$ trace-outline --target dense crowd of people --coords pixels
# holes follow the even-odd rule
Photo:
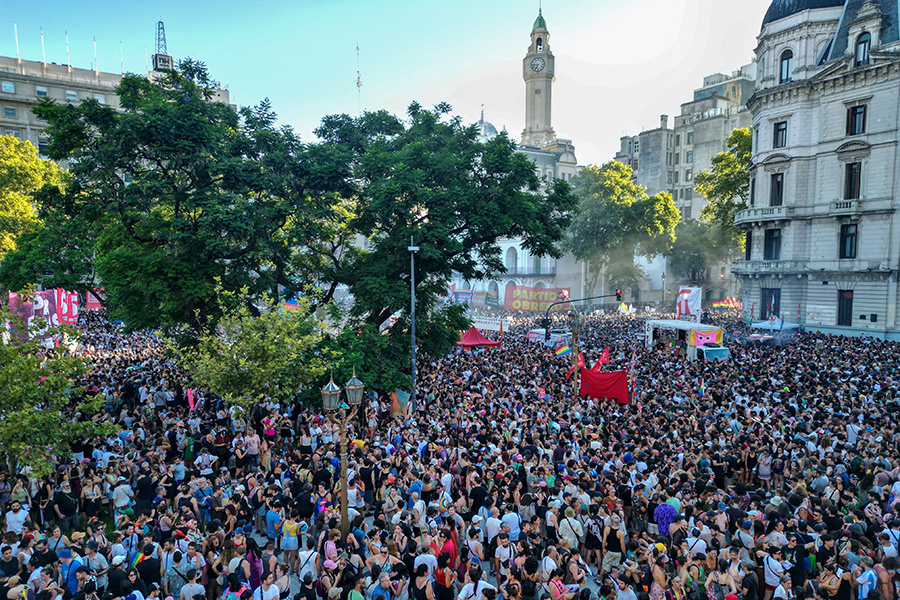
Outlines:
[[[631,403],[579,398],[566,374],[573,359],[525,338],[535,319],[519,314],[498,349],[421,358],[419,404],[396,414],[386,393],[369,392],[351,427],[348,485],[350,532],[341,538],[339,430],[318,407],[268,403],[242,410],[192,386],[190,376],[167,359],[160,339],[148,332],[125,334],[97,313],[82,317],[82,351],[90,366],[84,393],[103,395],[105,407],[95,418],[116,422],[119,431],[108,439],[82,439],[73,446],[74,458],[43,479],[26,472],[0,474],[0,508],[6,519],[0,563],[2,594],[13,600],[153,599],[190,600],[500,600],[788,600],[896,600],[900,535],[896,342],[802,334],[781,346],[735,343],[726,362],[691,362],[663,344],[645,349],[641,318],[610,314],[589,316],[579,344],[589,365],[609,347],[607,370],[630,369],[634,380]],[[742,328],[734,315],[713,315],[733,340],[741,338]]]

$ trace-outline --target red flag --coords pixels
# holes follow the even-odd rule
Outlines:
[[[628,404],[630,399],[627,380],[627,372],[623,370],[606,373],[599,373],[586,369],[581,369],[580,395],[586,397],[615,399],[619,404]]]
[[[600,356],[591,369],[596,372],[600,372],[603,364],[609,363],[609,350],[608,345],[603,351]]]
[[[566,375],[567,380],[570,377],[572,372],[577,368],[584,368],[585,364],[582,352],[579,352],[577,359],[576,364],[569,368]]]

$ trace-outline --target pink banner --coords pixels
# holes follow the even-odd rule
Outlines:
[[[699,331],[695,333],[696,346],[702,346],[708,343],[715,343],[716,339],[716,333],[715,331],[707,333],[699,332]]]
[[[195,403],[194,399],[193,390],[190,388],[188,388],[187,393],[188,401],[191,411],[195,411]]]

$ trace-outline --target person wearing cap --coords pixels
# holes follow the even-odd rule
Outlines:
[[[124,476],[119,476],[114,490],[112,499],[115,507],[117,516],[123,513],[125,509],[129,508],[131,501],[135,494],[129,483]]]
[[[101,596],[106,590],[108,586],[108,574],[110,567],[109,563],[105,557],[99,553],[99,544],[93,540],[87,541],[85,555],[82,559],[82,563],[88,570],[91,575],[96,578],[97,588]]]
[[[179,600],[194,600],[198,595],[202,598],[205,597],[206,592],[205,587],[197,582],[198,574],[198,570],[194,568],[190,568],[185,575],[187,582],[181,588],[179,595]]]
[[[154,557],[156,550],[156,545],[152,543],[147,543],[142,550],[142,557],[135,567],[140,575],[141,580],[145,582],[148,586],[155,583],[161,586],[162,580],[162,561],[160,557]]]
[[[57,553],[61,562],[60,571],[60,582],[73,594],[77,593],[78,589],[78,580],[76,576],[76,570],[82,566],[82,562],[74,555],[72,550],[68,548],[63,548]]]

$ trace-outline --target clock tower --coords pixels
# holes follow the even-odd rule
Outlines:
[[[522,134],[521,145],[541,148],[549,145],[557,138],[551,126],[551,109],[552,87],[555,71],[555,59],[549,47],[549,34],[544,17],[539,9],[539,14],[534,23],[531,35],[531,44],[523,61],[523,76],[526,88],[525,108],[526,112],[525,128]]]

